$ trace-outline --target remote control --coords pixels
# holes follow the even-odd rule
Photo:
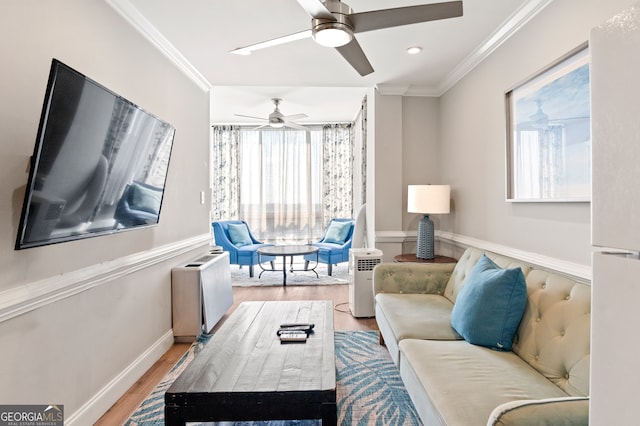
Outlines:
[[[279,335],[281,343],[302,343],[306,342],[307,338],[307,334],[303,332],[299,333],[292,333],[286,332]]]
[[[310,331],[311,330],[305,329],[284,328],[277,331],[277,335],[288,334],[301,334],[308,335]]]
[[[314,328],[315,324],[311,323],[286,323],[280,325],[280,328],[284,328],[301,327],[310,328],[310,329]]]
[[[309,334],[314,331],[309,327],[307,326],[302,326],[298,327],[290,327],[282,328],[278,330],[278,334],[289,332],[302,332],[308,334]]]

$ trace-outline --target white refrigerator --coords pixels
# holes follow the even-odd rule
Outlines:
[[[592,30],[590,34],[591,70],[592,144],[592,241],[593,249],[592,314],[590,408],[590,425],[640,425],[640,280],[640,173],[640,3]]]

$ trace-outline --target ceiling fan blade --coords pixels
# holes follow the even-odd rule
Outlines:
[[[355,33],[418,23],[463,16],[463,1],[446,2],[404,7],[350,14],[350,18],[353,24]]]
[[[238,114],[234,114],[234,115],[239,117],[255,119],[263,121],[270,121],[266,118],[259,117],[244,115]]]
[[[310,38],[312,36],[312,32],[310,29],[284,36],[274,39],[238,48],[230,51],[232,53],[242,55],[248,55],[254,51],[290,42],[306,38]]]
[[[337,20],[334,16],[325,6],[325,5],[318,0],[297,0],[300,5],[307,11],[312,18],[319,18],[333,20]]]
[[[248,129],[254,131],[258,130],[262,128],[269,127],[269,124],[265,124],[254,128]]]
[[[285,121],[284,126],[300,130],[304,130],[305,131],[309,129],[301,125],[299,125],[295,123]]]
[[[281,118],[285,120],[286,121],[293,121],[309,117],[306,114],[302,113],[299,114],[284,116]]]
[[[368,60],[361,47],[354,37],[348,44],[336,48],[336,49],[358,73],[362,76],[368,75],[374,71],[372,66]]]

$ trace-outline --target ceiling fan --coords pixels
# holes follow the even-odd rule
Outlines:
[[[283,100],[279,98],[275,98],[271,99],[275,106],[274,110],[267,118],[236,114],[236,116],[261,120],[269,122],[256,128],[257,129],[269,126],[273,128],[277,128],[288,127],[301,130],[307,130],[307,128],[301,125],[294,123],[293,121],[308,117],[304,113],[285,116],[279,111],[279,105]]]
[[[232,50],[231,53],[248,55],[253,51],[305,38],[311,37],[319,44],[329,47],[334,47],[361,76],[368,75],[374,71],[364,52],[353,34],[357,33],[436,20],[445,19],[462,16],[463,12],[462,1],[455,1],[411,6],[356,13],[345,3],[338,0],[296,0],[311,16],[311,29]]]

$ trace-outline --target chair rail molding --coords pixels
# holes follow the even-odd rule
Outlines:
[[[211,240],[210,234],[206,233],[190,238],[113,260],[94,265],[88,267],[25,284],[0,292],[0,323],[41,307],[48,305],[135,272],[189,252],[209,245]]]
[[[586,265],[555,258],[537,253],[530,252],[499,244],[449,232],[438,232],[436,237],[441,243],[450,244],[464,249],[470,246],[489,251],[519,260],[546,269],[568,275],[579,280],[591,282],[592,273],[592,269],[590,265]]]
[[[437,244],[454,246],[463,250],[469,247],[473,247],[489,251],[519,260],[546,269],[561,273],[583,281],[591,281],[592,275],[592,270],[591,265],[586,265],[555,258],[537,253],[526,251],[484,240],[449,232],[436,231],[435,234]],[[376,234],[376,244],[414,242],[417,240],[416,235],[416,231],[378,231]]]
[[[375,236],[375,243],[402,243],[410,241],[411,232],[399,231],[376,231]],[[414,239],[417,233],[413,231]]]

